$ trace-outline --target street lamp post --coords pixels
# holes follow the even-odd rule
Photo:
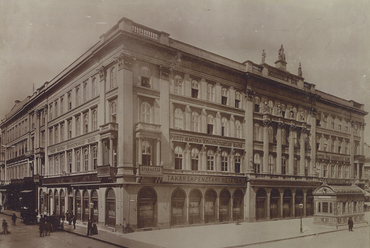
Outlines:
[[[302,219],[303,205],[302,203],[299,204],[300,212],[300,233],[303,233],[302,223]]]

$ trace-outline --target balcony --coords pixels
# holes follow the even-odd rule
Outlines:
[[[364,155],[355,155],[354,158],[355,163],[365,163],[366,159]]]
[[[112,138],[117,137],[118,133],[118,124],[115,122],[110,122],[100,126],[100,129],[99,134],[101,139],[106,138]]]
[[[97,174],[98,178],[103,179],[109,179],[113,180],[115,177],[117,172],[117,168],[116,167],[112,167],[109,165],[102,165],[97,167]]]
[[[137,124],[136,125],[136,132],[144,131],[155,132],[160,133],[160,129],[161,125],[149,123],[139,123]]]

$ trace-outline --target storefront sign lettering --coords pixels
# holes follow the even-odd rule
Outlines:
[[[175,135],[171,136],[172,140],[175,141],[189,142],[193,143],[206,144],[219,146],[223,146],[239,148],[244,148],[244,143],[236,142],[225,141],[221,140],[211,139],[206,139],[195,137],[190,137],[184,136]]]
[[[188,175],[164,175],[162,180],[163,182],[178,183],[190,183],[211,184],[220,184],[245,185],[246,183],[246,178],[242,177],[233,177],[227,176],[229,177],[215,176],[208,176]]]
[[[162,176],[163,172],[162,167],[158,166],[140,166],[139,169],[140,175],[143,176]]]

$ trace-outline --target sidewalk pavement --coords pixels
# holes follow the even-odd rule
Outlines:
[[[242,247],[252,245],[274,242],[283,240],[318,235],[333,232],[337,232],[348,231],[347,226],[340,226],[337,228],[334,226],[326,226],[313,224],[313,217],[303,218],[303,233],[300,233],[300,219],[290,219],[273,221],[253,222],[244,222],[237,225],[235,223],[225,224],[219,224],[174,228],[150,231],[144,231],[125,234],[106,230],[99,228],[99,234],[86,237],[87,228],[86,225],[76,223],[76,229],[73,229],[73,225],[69,225],[66,221],[64,225],[64,231],[96,240],[120,247],[151,248],[164,247],[168,248],[197,247],[207,248],[222,247]],[[354,229],[361,228],[370,228],[366,222],[361,224],[355,225]],[[364,214],[366,219],[370,223],[370,211]],[[10,211],[6,210],[1,213],[10,215],[15,211]]]

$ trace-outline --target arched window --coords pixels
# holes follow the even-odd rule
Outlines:
[[[254,153],[254,172],[256,173],[260,173],[260,165],[261,163],[260,154],[256,153],[255,155]]]
[[[228,153],[225,151],[223,151],[221,155],[221,171],[228,171]]]
[[[229,92],[227,88],[222,88],[221,92],[222,96],[221,99],[221,103],[224,105],[228,105],[228,98]]]
[[[83,132],[84,134],[88,133],[89,129],[88,131],[89,127],[88,129],[89,123],[89,118],[88,113],[85,113],[83,117],[84,124],[83,127]]]
[[[224,136],[229,136],[229,123],[228,121],[224,116],[221,121],[222,122],[221,135]]]
[[[199,96],[199,83],[195,80],[193,80],[191,84],[192,88],[192,98],[198,98]]]
[[[179,95],[183,95],[183,80],[181,76],[177,75],[174,78],[174,93]]]
[[[193,148],[191,151],[191,170],[195,170],[196,171],[198,170],[199,154],[199,150],[197,148]]]
[[[142,165],[152,165],[152,147],[149,141],[143,141],[142,144]]]
[[[214,170],[214,151],[212,150],[208,150],[207,153],[207,170]]]
[[[150,80],[151,74],[150,70],[146,67],[142,67],[141,70],[141,86],[148,88],[151,88]]]
[[[78,149],[76,152],[76,171],[79,172],[81,171],[81,165],[80,158],[81,160],[80,152]]]
[[[184,127],[184,119],[183,112],[180,108],[176,108],[175,111],[175,128],[178,129],[182,130]]]
[[[97,110],[93,110],[92,113],[92,129],[93,131],[98,129],[97,120]]]
[[[215,89],[213,84],[208,84],[207,87],[207,100],[213,102],[215,101]]]
[[[97,168],[97,154],[98,156],[97,152],[97,148],[95,145],[93,148],[93,167],[95,171]]]
[[[117,78],[116,67],[113,67],[110,72],[110,89],[112,89],[117,87]]]
[[[115,195],[114,190],[110,188],[110,189],[107,190],[106,197],[106,218],[105,220],[107,225],[110,226],[115,227],[116,223],[116,212]]]
[[[207,120],[207,133],[210,134],[214,134],[214,117],[212,115],[208,115]]]
[[[183,149],[181,147],[177,146],[175,149],[175,169],[180,170],[182,170],[183,152]]]
[[[192,112],[192,131],[197,132],[201,131],[200,130],[200,125],[199,114],[196,112]]]
[[[235,94],[235,107],[237,108],[241,108],[242,97],[241,93],[237,91]]]
[[[117,112],[116,101],[112,101],[110,104],[110,121],[112,122],[116,122],[116,114]]]
[[[140,121],[142,122],[151,123],[152,108],[150,104],[146,102],[143,102],[141,105],[141,119]]]
[[[84,171],[89,171],[88,164],[89,166],[89,154],[88,149],[85,149],[84,152]]]
[[[236,120],[235,124],[236,128],[236,138],[242,138],[242,126],[239,120]]]

